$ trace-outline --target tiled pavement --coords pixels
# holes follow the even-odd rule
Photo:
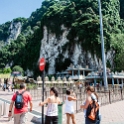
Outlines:
[[[103,105],[100,109],[100,112],[102,116],[102,119],[101,124],[124,124],[124,101],[119,101],[121,102],[118,102],[104,106]],[[83,113],[80,113],[76,115],[77,124],[84,124],[83,121],[84,123],[84,118],[82,116]]]
[[[101,124],[124,124],[124,101],[120,101],[118,102],[104,106],[101,107],[100,110],[102,117],[102,119]],[[84,124],[84,117],[83,112],[76,114],[76,120],[77,124]],[[12,95],[12,93],[8,93],[6,90],[6,92],[0,91],[0,97],[3,98],[10,100]],[[13,124],[13,119],[12,121],[8,121],[7,115],[5,116],[3,118],[3,115],[0,119],[0,124]],[[39,107],[38,106],[39,101],[34,101],[34,109],[39,111],[42,109]],[[26,124],[33,124],[30,121],[32,117],[32,115],[28,114],[28,116],[29,122]],[[63,115],[63,124],[65,124],[65,115]]]

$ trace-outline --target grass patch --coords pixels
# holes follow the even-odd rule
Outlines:
[[[0,78],[10,78],[10,74],[0,74]]]

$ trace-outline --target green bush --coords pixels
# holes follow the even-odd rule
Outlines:
[[[7,74],[12,72],[11,68],[4,68],[3,71],[4,74]]]

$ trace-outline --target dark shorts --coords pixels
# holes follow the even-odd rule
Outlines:
[[[87,118],[85,118],[85,124],[100,124],[100,120],[98,120],[94,123],[92,122]]]
[[[58,124],[58,116],[46,116],[45,120],[45,124]]]

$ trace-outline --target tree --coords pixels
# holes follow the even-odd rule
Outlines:
[[[120,33],[122,34],[112,34],[111,37],[111,47],[115,52],[114,62],[115,66],[114,64],[115,67],[114,70],[119,71],[120,71],[124,70],[124,46],[123,48],[124,44],[124,34]]]
[[[13,67],[12,70],[13,72],[16,71],[20,72],[22,75],[24,71],[23,68],[18,65],[17,65]]]
[[[120,16],[123,20],[124,18],[124,0],[119,0],[120,2]]]

